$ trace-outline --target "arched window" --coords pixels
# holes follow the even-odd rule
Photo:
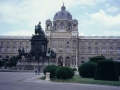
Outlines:
[[[57,28],[56,22],[54,25],[54,30],[58,29]]]
[[[48,23],[47,28],[47,30],[50,30],[50,25]]]
[[[117,53],[120,53],[120,47],[117,47]]]
[[[88,47],[88,53],[91,53],[92,51],[91,47]]]
[[[95,47],[94,53],[98,53],[99,52],[98,47]]]
[[[70,47],[68,45],[66,48],[66,52],[70,53],[68,52],[70,52]]]
[[[10,52],[10,48],[11,47],[7,46],[7,52]]]
[[[62,52],[62,46],[59,47],[59,52]]]
[[[112,53],[113,55],[113,47],[110,47],[109,51],[111,55]]]
[[[82,46],[81,49],[81,53],[84,53],[84,46]]]
[[[76,51],[76,46],[73,46],[73,51]]]
[[[95,45],[98,45],[97,41],[96,43],[95,41]]]
[[[70,57],[66,57],[65,60],[65,66],[70,66]]]
[[[88,42],[88,45],[91,45],[91,42]]]
[[[0,52],[3,52],[5,50],[3,46],[0,47]]]
[[[76,24],[74,24],[73,27],[74,30],[76,30]]]
[[[81,63],[84,63],[84,57],[81,57]]]
[[[102,53],[105,54],[106,52],[106,48],[104,46],[102,49]]]
[[[17,49],[15,45],[13,48],[13,52],[17,52]]]
[[[60,25],[60,29],[64,29],[64,24],[62,22]]]
[[[68,30],[71,30],[71,25],[72,24],[68,23]]]

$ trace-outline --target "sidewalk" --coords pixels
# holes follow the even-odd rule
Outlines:
[[[46,76],[42,73],[39,74],[41,75],[36,75],[33,77],[25,79],[23,81],[28,82],[41,83],[46,82],[50,82],[52,81],[41,80],[40,77]]]
[[[93,84],[89,84],[75,83],[67,83],[63,82],[65,83],[61,82],[55,82],[43,80],[40,79],[40,77],[45,76],[42,72],[40,75],[37,75],[34,77],[23,80],[26,82],[40,83],[50,84],[54,85],[52,84],[56,84],[59,85],[57,84],[64,85],[73,85],[82,86],[93,87],[97,87],[95,88],[99,87],[104,88],[108,88],[114,90],[114,89],[111,88],[118,88],[119,88],[119,89],[115,89],[118,90],[120,90],[120,89],[119,87],[117,86],[101,85]]]

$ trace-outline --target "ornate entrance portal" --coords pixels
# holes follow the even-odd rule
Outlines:
[[[65,66],[70,66],[70,57],[66,57],[65,60]]]

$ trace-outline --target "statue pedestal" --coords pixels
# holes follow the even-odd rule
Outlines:
[[[19,67],[17,67],[18,72],[19,71]]]
[[[44,80],[49,81],[50,79],[50,73],[48,72],[46,72],[46,79]]]

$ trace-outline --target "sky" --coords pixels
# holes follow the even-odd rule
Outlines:
[[[78,27],[79,35],[82,36],[120,36],[120,0],[0,0],[0,36],[6,35],[13,36],[30,36],[33,34],[34,34],[35,25],[37,25],[40,20],[41,22],[42,29],[45,30],[45,23],[47,19],[51,19],[49,20],[53,21],[54,14],[61,10],[61,6],[63,5],[63,1],[67,11],[71,13],[73,19],[77,19],[78,21]]]

